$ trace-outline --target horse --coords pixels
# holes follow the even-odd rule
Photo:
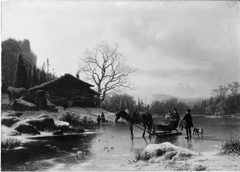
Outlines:
[[[153,133],[155,133],[154,124],[151,114],[146,112],[132,112],[128,110],[120,110],[122,111],[118,111],[115,115],[115,122],[117,123],[120,118],[121,118],[125,121],[129,128],[131,133],[131,138],[132,140],[134,136],[133,133],[133,125],[136,124],[140,124],[144,126],[142,137],[146,137],[145,136],[146,129],[148,129],[149,136],[151,133],[153,129]],[[137,126],[138,128],[143,129],[141,128]]]

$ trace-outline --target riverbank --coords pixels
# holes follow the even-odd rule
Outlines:
[[[18,121],[23,121],[29,119],[37,119],[40,115],[45,115],[54,120],[54,121],[58,121],[62,116],[64,114],[68,112],[70,112],[74,113],[82,118],[87,116],[87,119],[90,119],[95,123],[91,124],[87,124],[82,126],[85,127],[89,125],[89,128],[94,127],[92,128],[97,127],[97,115],[101,115],[102,111],[105,115],[105,119],[110,122],[114,122],[114,114],[99,108],[88,108],[72,107],[65,110],[61,107],[56,107],[58,108],[58,112],[51,112],[42,110],[38,111],[28,111],[18,112],[11,110],[6,110],[1,112],[1,117],[6,117],[10,115],[8,114],[19,114],[17,118],[17,115],[16,117]],[[17,141],[21,145],[25,143],[35,141],[30,138],[38,138],[57,137],[52,134],[52,132],[39,131],[41,135],[36,135],[32,136],[28,134],[20,133],[15,130],[10,126],[1,125],[1,137],[2,145],[7,139],[11,139]],[[69,134],[64,133],[63,137],[64,136]],[[84,133],[88,132],[87,128]],[[104,125],[106,124],[101,124]]]

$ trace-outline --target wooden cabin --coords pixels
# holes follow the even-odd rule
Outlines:
[[[95,107],[99,106],[100,98],[100,93],[97,92],[91,89],[92,85],[77,78],[69,74],[66,74],[56,79],[33,87],[29,89],[28,88],[28,92],[33,93],[39,90],[44,90],[48,92],[53,103],[56,102],[63,100],[63,99],[73,103],[73,106],[90,107]]]

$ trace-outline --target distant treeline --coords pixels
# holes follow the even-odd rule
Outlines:
[[[180,114],[183,115],[189,107],[192,111],[192,114],[204,114],[215,115],[236,114],[240,114],[240,84],[237,82],[233,82],[227,86],[220,86],[212,91],[212,96],[207,99],[199,101],[192,106],[177,100],[176,98],[172,98],[168,100],[160,101],[157,100],[152,102],[150,105],[150,111],[155,114],[160,115],[165,115],[169,110],[173,111],[173,108],[177,108]],[[121,110],[130,109],[134,111],[145,111],[148,105],[143,103],[142,99],[138,98],[136,102],[133,96],[126,94],[114,94],[109,98],[104,101],[101,105],[101,107],[109,111],[114,112]]]
[[[240,114],[240,86],[239,82],[236,82],[236,81],[229,84],[226,86],[220,86],[212,91],[212,95],[209,99],[205,100],[202,101],[195,104],[194,104],[193,108],[193,112],[201,114],[203,113],[207,114],[216,115],[237,114]]]
[[[21,41],[18,41],[14,39],[11,38],[4,41],[2,41],[2,56],[1,60],[2,66],[2,92],[6,92],[8,86],[14,86],[15,79],[16,80],[22,79],[20,78],[16,78],[16,73],[18,57],[21,52],[20,49],[20,45]],[[50,72],[49,73],[49,68],[50,64],[49,63],[49,59],[47,59],[46,63],[44,62],[41,68],[39,68],[29,62],[23,58],[22,58],[25,70],[26,70],[26,76],[27,84],[23,87],[27,88],[52,80],[56,78],[56,75]],[[20,72],[22,72],[22,69],[20,69]],[[20,75],[17,76],[21,76],[21,73]]]
[[[138,112],[143,112],[147,110],[147,108],[148,104],[145,104],[142,99],[138,98],[138,99],[136,102],[133,96],[126,94],[114,94],[109,98],[104,101],[101,105],[102,108],[109,111],[114,112],[121,110],[129,109]],[[171,98],[170,100],[160,101],[154,101],[149,105],[150,107],[150,111],[155,114],[160,115],[165,115],[169,110],[173,111],[173,108],[177,108],[178,109],[180,113],[185,113],[189,106],[184,103],[179,101],[175,98]]]

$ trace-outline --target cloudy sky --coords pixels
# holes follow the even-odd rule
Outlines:
[[[146,100],[151,100],[151,95],[161,93],[174,95],[183,97],[202,96],[209,96],[211,91],[219,85],[225,85],[233,81],[240,81],[240,3],[236,2],[173,1],[169,2],[161,1],[103,1],[99,2],[95,1],[60,0],[56,1],[49,0],[45,1],[36,0],[32,1],[18,0],[11,0],[2,2],[2,41],[10,37],[20,40],[27,39],[30,41],[32,50],[38,55],[37,63],[40,67],[48,57],[50,61],[51,68],[53,68],[58,76],[68,73],[75,75],[78,69],[78,63],[83,56],[85,49],[92,49],[101,42],[105,42],[112,46],[116,43],[120,45],[119,51],[123,52],[128,60],[128,64],[134,68],[139,69],[134,73],[130,77],[137,87],[137,90],[128,92],[136,97],[140,97]]]

